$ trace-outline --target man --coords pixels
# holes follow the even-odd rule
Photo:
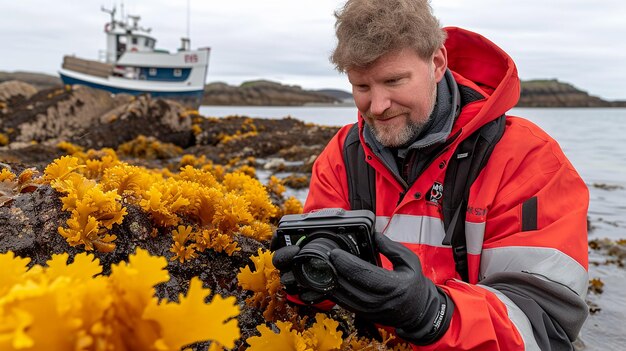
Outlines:
[[[503,135],[470,189],[464,221],[467,244],[467,282],[462,281],[456,269],[451,245],[442,244],[445,236],[440,194],[451,158],[468,156],[455,153],[456,147],[473,132],[503,115],[518,102],[520,85],[515,64],[506,53],[482,36],[459,28],[441,28],[426,0],[349,0],[336,15],[337,47],[330,58],[339,70],[347,73],[358,110],[359,137],[367,162],[375,171],[376,244],[385,260],[383,269],[338,249],[332,250],[330,260],[337,271],[339,286],[327,295],[332,301],[379,325],[394,328],[398,336],[413,344],[415,349],[511,350],[570,350],[588,313],[584,298],[587,287],[587,248],[586,215],[588,203],[588,189],[553,139],[535,125],[518,117],[506,116]],[[350,209],[347,170],[343,154],[344,143],[351,126],[346,126],[332,139],[316,161],[304,212],[335,207]],[[280,248],[274,255],[274,263],[281,271],[282,281],[306,303],[318,302],[311,292],[297,289],[291,270],[291,259],[298,251],[297,246]]]

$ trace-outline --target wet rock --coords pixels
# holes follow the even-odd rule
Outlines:
[[[198,155],[203,155],[215,162],[226,163],[230,160],[237,158],[243,159],[248,157],[261,158],[282,158],[288,161],[303,161],[311,158],[315,154],[319,153],[337,131],[338,127],[325,127],[313,126],[292,118],[276,119],[268,119],[233,116],[219,119],[213,118],[203,119],[198,125],[201,131],[196,137],[196,146],[185,151]],[[307,167],[300,166],[304,172]],[[294,144],[302,146],[293,148]]]
[[[182,147],[189,147],[194,142],[190,119],[185,117],[185,107],[174,102],[142,96],[137,98],[123,94],[114,96],[107,92],[82,86],[77,86],[70,90],[59,88],[40,91],[29,98],[8,103],[8,112],[0,114],[1,120],[0,127],[13,143],[12,148],[16,149],[34,142],[40,143],[45,142],[52,144],[62,141],[68,141],[87,148],[116,147],[141,135],[151,136],[165,142],[170,142]]]
[[[27,100],[32,96],[37,93],[37,88],[27,83],[13,80],[0,83],[0,102],[5,102],[7,106],[11,105],[11,101],[19,97],[22,99]]]
[[[159,99],[153,99],[148,96],[141,96],[102,115],[96,124],[84,132],[89,134],[87,138],[77,134],[68,140],[75,143],[89,148],[116,147],[123,143],[134,139],[141,135],[153,137],[163,142],[171,143],[184,148],[191,146],[194,142],[193,134],[191,130],[191,120],[185,116],[186,108],[176,102]]]
[[[596,252],[601,254],[601,257],[605,258],[604,262],[590,261],[590,264],[598,265],[605,264],[616,264],[617,266],[622,268],[625,267],[626,261],[626,239],[616,240],[616,241],[606,238],[602,239],[596,239],[589,241],[589,247]]]
[[[284,177],[282,180],[285,186],[286,186],[293,189],[301,189],[308,188],[309,186],[310,180],[310,176],[306,175],[302,175],[292,174],[291,175]]]
[[[40,171],[43,171],[47,165],[55,159],[66,154],[56,147],[56,146],[49,143],[42,144],[20,143],[13,143],[6,147],[0,150],[0,161],[14,165],[18,168],[11,170],[16,174],[21,172],[25,168],[34,167]]]
[[[99,116],[115,107],[119,102],[106,92],[78,86],[75,90],[68,91],[61,88],[44,90],[39,92],[26,101],[19,104],[10,106],[13,110],[12,114],[3,118],[2,129],[7,132],[11,141],[19,141],[28,143],[32,141],[41,142],[48,140],[66,140],[78,134],[85,138],[84,131],[96,123]]]
[[[601,183],[594,183],[593,182],[592,187],[600,189],[609,191],[620,190],[624,189],[624,187],[620,185],[611,184]]]
[[[267,170],[284,170],[285,168],[285,160],[281,158],[270,158],[263,166],[263,168]]]

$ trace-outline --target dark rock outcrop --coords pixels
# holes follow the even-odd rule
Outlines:
[[[247,105],[270,106],[294,106],[303,105],[309,103],[333,103],[340,102],[340,100],[328,95],[312,91],[304,90],[298,86],[291,86],[269,81],[260,80],[258,81],[246,82],[237,87],[222,83],[212,83],[206,86],[203,99],[201,104],[208,105]]]
[[[607,101],[591,95],[584,91],[578,89],[571,84],[560,82],[555,79],[551,80],[539,80],[523,81],[521,87],[521,95],[517,107],[626,107],[626,101]]]
[[[182,147],[187,147],[193,144],[193,136],[190,119],[185,117],[186,108],[176,103],[144,96],[135,97],[119,94],[114,96],[104,91],[76,85],[73,89],[55,88],[41,91],[26,99],[22,95],[7,102],[4,110],[0,110],[0,130],[11,140],[11,149],[22,148],[33,143],[43,143],[54,144],[60,141],[67,141],[88,148],[116,147],[120,144],[132,140],[141,134],[153,136],[161,141],[172,143]]]
[[[10,81],[13,80],[17,80],[28,83],[38,89],[38,90],[61,86],[62,82],[59,77],[42,73],[28,72],[19,71],[11,72],[6,72],[0,71],[0,82]]]
[[[74,89],[69,91],[62,88],[55,88],[42,90],[28,98],[10,100],[5,113],[0,112],[1,123],[0,128],[9,136],[10,140],[28,143],[33,141],[40,142],[52,139],[68,139],[72,136],[84,131],[97,122],[101,115],[111,110],[127,99],[121,96],[114,98],[108,92],[78,86]]]

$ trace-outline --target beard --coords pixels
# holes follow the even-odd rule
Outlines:
[[[384,146],[393,148],[403,146],[414,140],[420,133],[422,133],[432,117],[436,101],[437,91],[436,83],[433,78],[433,87],[429,102],[429,109],[417,118],[411,118],[411,109],[405,108],[387,110],[380,116],[375,116],[368,111],[363,115],[370,128],[375,139]],[[394,119],[391,123],[387,122],[381,122],[378,120],[384,120],[393,117]]]

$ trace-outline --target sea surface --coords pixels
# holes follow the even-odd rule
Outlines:
[[[589,219],[593,229],[589,232],[589,240],[607,238],[613,240],[626,239],[626,108],[514,108],[508,114],[526,118],[538,125],[546,131],[556,140],[590,189]],[[589,271],[590,279],[599,277],[604,283],[604,291],[601,295],[589,294],[588,300],[596,304],[601,310],[588,318],[581,334],[584,350],[626,349],[626,284],[626,269],[613,264],[605,264],[593,265],[594,262],[602,263],[608,258],[591,250]],[[314,106],[292,107],[232,106],[202,106],[199,111],[203,116],[222,117],[234,115],[267,118],[282,118],[289,117],[320,125],[339,126],[355,122],[357,112],[355,106]],[[306,196],[306,189],[294,194],[303,201]]]

